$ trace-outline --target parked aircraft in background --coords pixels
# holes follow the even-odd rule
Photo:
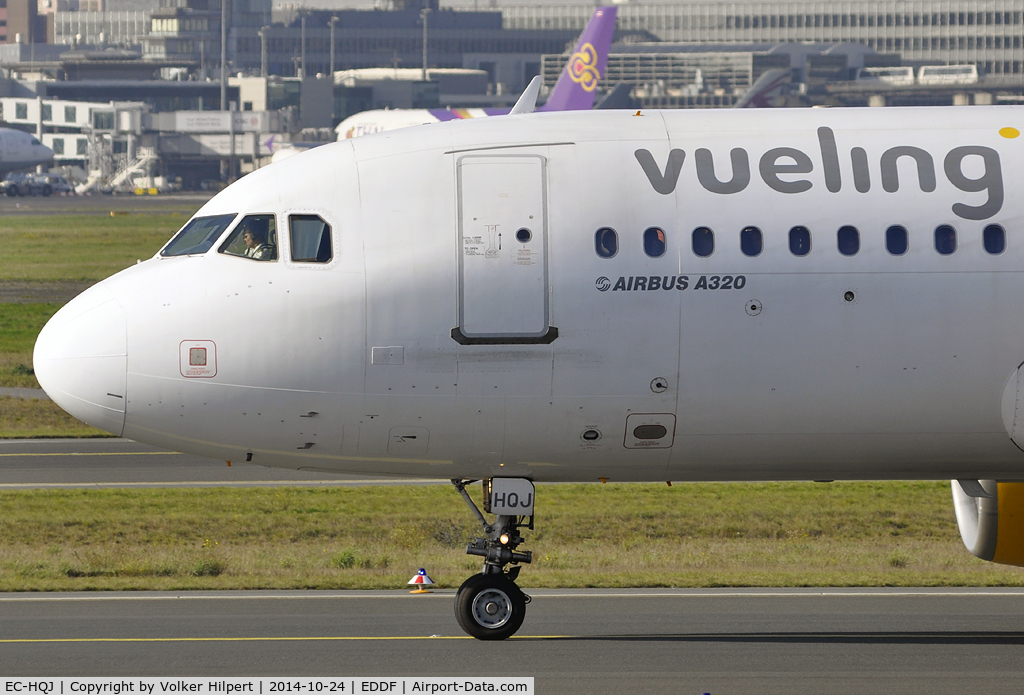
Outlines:
[[[617,10],[615,6],[597,8],[574,47],[573,52],[545,104],[536,110],[541,111],[588,110],[594,106],[598,82],[604,76],[608,54],[614,34]],[[359,112],[342,121],[335,129],[339,140],[400,128],[433,123],[509,114],[508,108],[466,108],[438,109],[382,109]]]
[[[6,128],[0,128],[0,176],[16,171],[27,170],[50,161],[54,156],[53,150],[41,144],[37,138],[30,134],[16,129]]]
[[[276,163],[313,148],[321,146],[327,143],[321,142],[307,142],[303,141],[291,142],[276,142],[276,137],[272,135],[264,142],[271,153],[271,163]]]
[[[731,108],[766,108],[772,105],[771,101],[781,94],[790,83],[791,71],[787,69],[767,69],[742,97]]]
[[[62,308],[41,331],[33,354],[35,375],[51,398],[75,417],[115,435],[206,457],[314,471],[450,478],[481,523],[483,533],[466,550],[484,559],[484,571],[467,580],[456,596],[456,617],[467,633],[482,639],[504,639],[521,627],[528,599],[514,581],[532,555],[519,549],[534,521],[535,481],[696,481],[878,479],[950,479],[963,542],[980,558],[1024,567],[1024,327],[1018,306],[1024,293],[1024,200],[1011,194],[1024,184],[1024,107],[553,112],[446,124],[342,141],[254,172],[211,199],[156,256],[96,284]],[[475,506],[466,487],[482,480],[484,513]]]

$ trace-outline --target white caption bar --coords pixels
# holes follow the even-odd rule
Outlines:
[[[329,678],[307,677],[271,678],[178,678],[170,677],[104,678],[0,678],[0,695],[180,695],[190,693],[201,695],[297,695],[320,694],[359,695],[365,693],[380,695],[433,695],[455,693],[514,693],[524,695],[534,695],[534,677],[345,677]]]

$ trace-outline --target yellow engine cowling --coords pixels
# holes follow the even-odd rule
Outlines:
[[[981,559],[1007,565],[1024,566],[1024,483],[990,481],[952,480],[953,501],[958,525],[963,542],[970,552]]]

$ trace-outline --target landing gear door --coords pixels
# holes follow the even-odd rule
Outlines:
[[[466,155],[458,160],[459,214],[459,325],[452,335],[459,342],[492,344],[546,342],[549,335],[545,158],[537,155]]]

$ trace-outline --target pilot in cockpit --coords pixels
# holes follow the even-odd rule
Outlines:
[[[259,224],[260,219],[251,217],[245,220],[242,238],[246,246],[244,256],[257,260],[274,260],[276,255],[272,246],[268,244],[268,238],[266,226]]]
[[[275,218],[273,214],[246,215],[219,248],[219,253],[242,257],[258,261],[277,261],[277,239]]]

